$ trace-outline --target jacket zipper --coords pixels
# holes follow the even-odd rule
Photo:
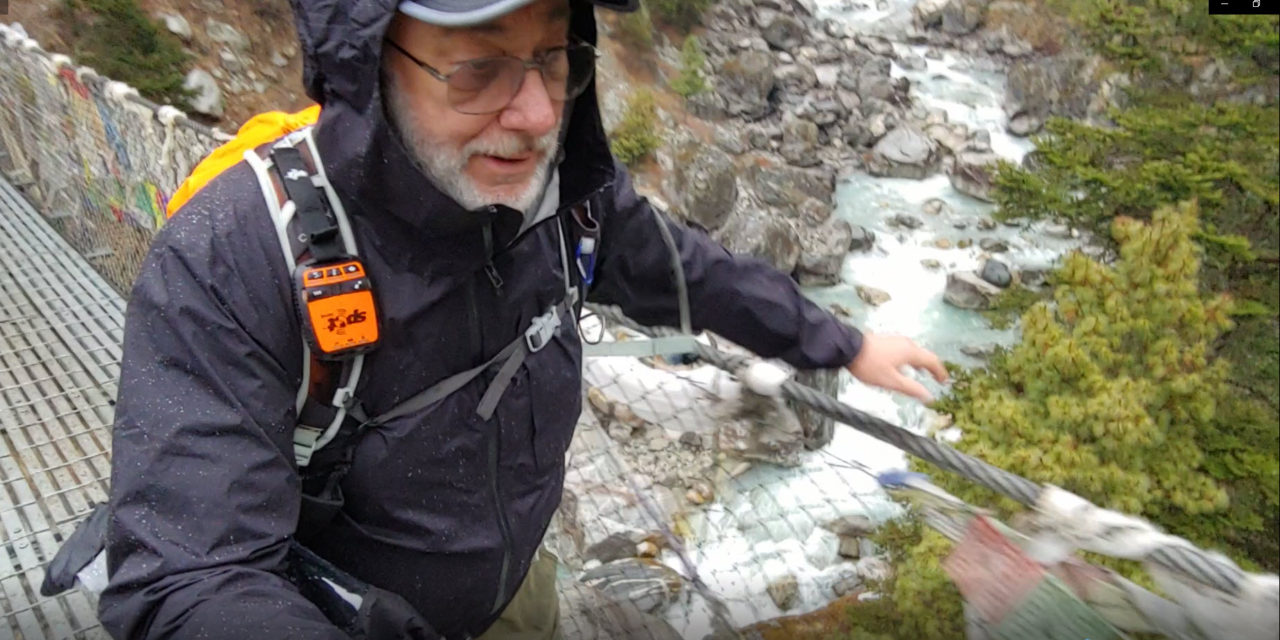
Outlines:
[[[493,237],[491,225],[487,224],[482,228],[485,255],[487,261],[483,269],[489,280],[496,294],[501,294],[503,284],[503,280],[498,272],[496,267],[493,262],[494,249],[493,248]],[[495,207],[490,207],[491,212],[495,210]]]
[[[497,270],[496,266],[491,261],[485,265],[484,270],[489,279],[490,283],[496,294],[500,295],[504,282]]]
[[[513,545],[510,532],[510,527],[500,494],[498,479],[498,435],[495,429],[491,434],[489,450],[489,466],[491,490],[493,495],[498,521],[504,544],[502,561],[496,591],[495,599],[491,614],[497,614],[502,608],[506,601],[505,597],[505,587],[508,577],[510,561]]]
[[[498,478],[499,432],[495,429],[489,429],[488,466],[491,493],[498,522],[503,541],[503,556],[496,588],[496,594],[491,614],[499,613],[505,603],[505,587],[508,577],[513,545],[508,518],[503,505]],[[469,313],[472,327],[472,346],[475,354],[483,354],[483,344],[479,310],[477,300],[476,279],[469,279],[468,294]],[[484,269],[496,293],[500,293],[502,284],[490,259]],[[492,258],[492,230],[487,224],[484,229],[484,237],[486,257]],[[492,427],[497,424],[496,415],[489,422]]]

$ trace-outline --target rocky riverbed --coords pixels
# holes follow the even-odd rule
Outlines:
[[[979,313],[1007,286],[1043,287],[1045,271],[1066,251],[1088,247],[1087,238],[1062,224],[993,221],[992,176],[998,162],[1022,162],[1034,147],[1029,139],[1050,115],[1095,118],[1113,99],[1122,77],[1102,77],[1085,57],[1057,55],[1019,3],[972,0],[879,1],[721,0],[707,14],[702,36],[714,89],[690,100],[687,114],[667,114],[667,143],[658,154],[658,179],[638,180],[653,201],[737,251],[753,254],[794,275],[810,295],[861,328],[907,335],[951,361],[974,366],[1016,333],[992,329]],[[630,361],[588,363],[587,380],[596,387],[592,415],[585,417],[567,485],[572,544],[564,548],[598,587],[643,584],[636,606],[667,621],[681,637],[699,637],[712,629],[710,606],[687,586],[673,590],[670,572],[701,579],[724,602],[738,627],[783,615],[819,610],[833,599],[854,594],[887,569],[865,534],[897,509],[879,490],[871,473],[905,465],[902,452],[849,429],[837,428],[833,436],[786,409],[748,399],[727,376],[707,366],[673,370]],[[845,402],[919,432],[942,429],[947,421],[916,403],[845,380],[827,383]],[[660,535],[663,527],[682,536],[687,549],[682,559]],[[675,61],[678,42],[661,46],[662,57]],[[618,526],[631,517],[649,526]],[[645,408],[660,396],[662,409]]]

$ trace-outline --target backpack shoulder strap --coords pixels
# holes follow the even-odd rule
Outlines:
[[[309,127],[288,135],[266,149],[265,157],[257,150],[245,150],[244,159],[255,171],[273,222],[283,256],[291,275],[307,259],[329,259],[338,253],[357,258],[358,252],[350,222],[343,205],[328,181]],[[294,451],[296,464],[302,469],[309,465],[315,452],[332,441],[349,421],[347,415],[354,402],[355,392],[363,369],[364,353],[342,361],[322,360],[304,340],[302,379],[294,402],[299,421],[294,433]],[[282,180],[282,175],[302,170],[306,176],[294,175],[298,179]],[[330,224],[316,214],[331,214]]]

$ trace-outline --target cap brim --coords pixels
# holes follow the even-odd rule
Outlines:
[[[496,0],[484,6],[453,9],[447,7],[447,2],[436,3],[437,7],[429,7],[411,0],[405,0],[398,5],[399,11],[415,19],[431,24],[447,27],[464,27],[477,25],[492,21],[525,5],[530,4],[534,0]]]
[[[473,3],[449,2],[448,0],[433,2],[435,6],[431,7],[412,0],[405,0],[398,5],[399,11],[415,19],[431,24],[447,27],[464,27],[473,26],[489,22],[533,2],[535,0],[495,0],[481,7],[475,7]],[[627,12],[637,10],[640,0],[591,0],[592,4],[613,10]],[[457,4],[459,8],[450,8],[451,4]]]

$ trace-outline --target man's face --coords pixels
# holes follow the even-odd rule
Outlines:
[[[388,112],[423,172],[444,192],[468,210],[499,203],[524,212],[538,201],[556,152],[564,101],[551,100],[538,70],[526,70],[521,88],[508,105],[494,114],[466,115],[450,106],[447,84],[434,77],[392,47],[383,46]],[[387,36],[419,60],[447,75],[460,63],[475,58],[506,55],[524,59],[568,43],[569,9],[566,0],[539,0],[492,22],[471,28],[445,28],[427,24],[397,13]]]

